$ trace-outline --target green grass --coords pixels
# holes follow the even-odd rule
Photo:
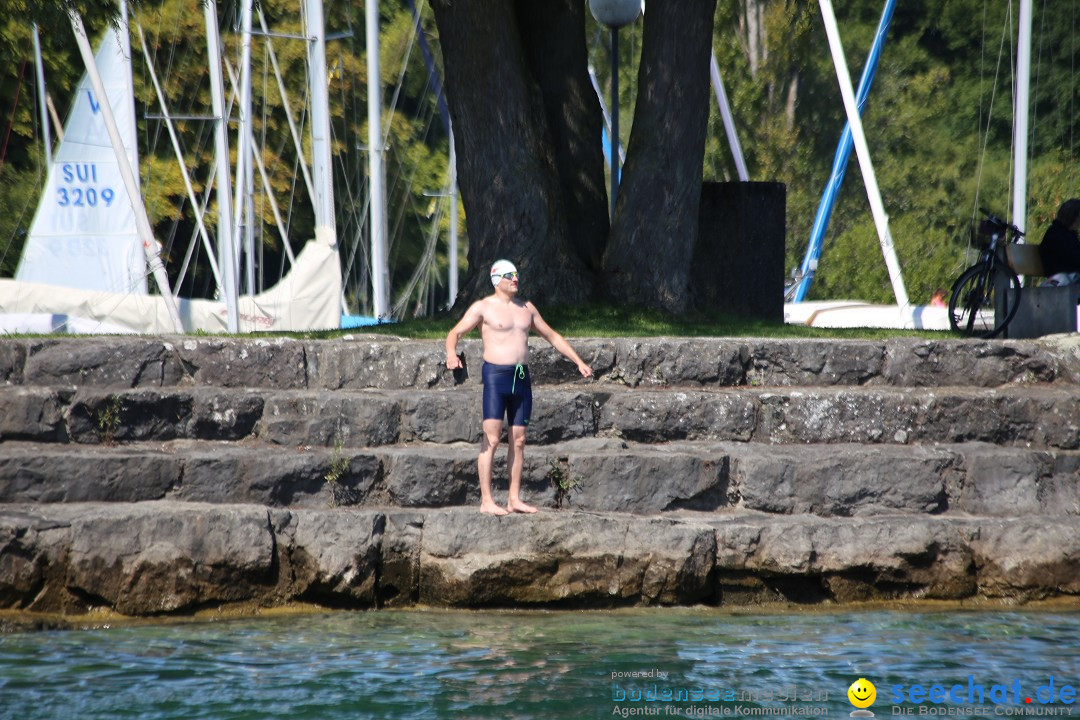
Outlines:
[[[592,303],[572,306],[553,306],[541,309],[544,319],[556,330],[566,337],[734,337],[860,339],[880,340],[895,337],[916,337],[930,339],[961,338],[961,334],[945,331],[862,328],[840,329],[816,328],[738,317],[717,313],[692,313],[677,317],[663,311]],[[383,335],[414,339],[443,339],[464,311],[452,314],[446,313],[430,318],[418,318],[380,325],[343,330],[241,334],[233,336],[199,331],[191,334],[198,337],[287,337],[299,339],[328,339],[360,335]],[[7,336],[30,338],[39,337],[58,338],[54,335],[27,334]]]
[[[867,328],[845,329],[812,328],[718,314],[704,314],[698,313],[676,316],[661,311],[596,304],[540,308],[544,318],[555,330],[568,337],[754,337],[779,338],[887,339],[893,337],[921,337],[931,339],[942,339],[959,336],[950,332]],[[456,313],[427,318],[409,319],[399,322],[349,330],[288,334],[293,337],[310,338],[333,338],[345,335],[380,334],[416,339],[443,339],[462,314]]]

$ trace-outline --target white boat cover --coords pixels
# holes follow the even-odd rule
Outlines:
[[[173,328],[163,296],[76,289],[0,278],[0,333],[37,333],[60,332],[105,334],[112,333],[173,333]],[[298,331],[340,328],[340,299],[342,290],[338,251],[325,241],[311,240],[305,244],[289,273],[275,286],[261,294],[239,298],[239,332]],[[223,301],[178,298],[177,302],[185,332],[227,333],[227,310]]]

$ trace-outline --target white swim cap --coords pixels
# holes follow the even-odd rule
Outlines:
[[[516,273],[517,269],[514,264],[509,261],[504,259],[500,259],[491,266],[490,274],[493,287],[498,285],[504,274],[509,273]]]

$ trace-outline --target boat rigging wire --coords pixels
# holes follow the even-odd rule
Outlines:
[[[1012,0],[1010,0],[1008,16],[1010,23],[1003,28],[999,45],[993,83],[992,81],[989,103],[984,116],[982,105],[983,100],[980,92],[979,124],[978,133],[981,138],[981,146],[979,150],[976,173],[976,188],[974,202],[970,217],[970,225],[974,225],[980,205],[980,196],[984,169],[990,134],[991,122],[996,96],[996,90],[1001,71],[1001,65],[1006,40],[1009,36],[1011,21]],[[983,26],[982,36],[983,40],[980,46],[980,80],[984,73],[987,18],[986,0],[983,2]],[[968,232],[967,243],[970,251],[972,241],[971,234]],[[1009,177],[1011,176],[1011,159]],[[985,116],[985,132],[983,120]]]

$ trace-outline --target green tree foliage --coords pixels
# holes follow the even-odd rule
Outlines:
[[[907,0],[899,1],[863,121],[910,298],[925,302],[936,287],[947,287],[966,264],[972,223],[979,205],[1010,213],[1012,118],[1017,3],[992,0]],[[800,262],[845,119],[817,0],[717,0],[713,44],[753,180],[779,180],[787,184],[787,261],[789,270]],[[404,314],[445,305],[445,242],[448,218],[445,198],[448,144],[406,0],[381,1],[381,53],[393,285]],[[40,121],[36,105],[30,17],[40,22],[47,87],[62,120],[82,71],[64,8],[78,6],[91,37],[98,38],[116,10],[114,0],[8,0],[0,29],[0,144],[0,274],[12,274],[44,180]],[[1070,0],[1034,2],[1032,98],[1027,226],[1035,242],[1063,199],[1078,194],[1078,82],[1080,3]],[[366,207],[367,85],[361,4],[325,0],[328,33],[340,35],[327,46],[339,233],[351,307],[366,309]],[[890,289],[857,160],[853,155],[832,217],[811,298],[846,297],[891,302]],[[175,278],[194,229],[193,217],[142,56],[138,33],[132,30],[142,181],[150,214]],[[185,0],[142,0],[135,10],[173,114],[210,115],[202,7]],[[253,44],[256,137],[294,250],[310,237],[314,221],[262,37]],[[834,0],[851,75],[857,82],[880,17],[883,0]],[[620,30],[620,125],[624,144],[632,132],[644,24],[640,21]],[[176,124],[197,196],[205,193],[214,150],[209,122],[185,119]],[[305,50],[300,41],[275,38],[272,43],[289,91],[289,104],[306,137]],[[737,179],[720,117],[712,102],[703,166],[705,180]],[[287,268],[270,204],[257,200],[267,285]],[[611,95],[606,32],[586,13],[586,39],[605,102]],[[297,0],[260,0],[272,32],[300,33]],[[238,54],[235,3],[222,3],[219,12],[227,55],[235,67]],[[196,272],[185,280],[185,292],[213,293],[204,256],[197,250]],[[432,11],[417,0],[436,63],[442,58]],[[211,196],[207,224],[213,233],[215,207]],[[459,260],[463,262],[468,240],[463,234]]]
[[[972,222],[980,205],[1008,215],[1012,180],[1012,85],[1015,73],[1017,4],[974,0],[908,0],[898,3],[863,121],[895,244],[911,300],[924,303],[937,287],[948,287],[966,264]],[[845,118],[816,0],[719,0],[715,49],[733,106],[752,179],[780,180],[788,184],[788,266],[793,269],[801,261]],[[1076,98],[1080,91],[1075,77],[1080,9],[1072,0],[1048,0],[1034,4],[1032,99],[1027,226],[1035,243],[1062,200],[1077,194]],[[890,303],[892,295],[856,157],[853,152],[826,237],[822,258],[809,298],[845,297]],[[838,0],[835,4],[850,73],[857,83],[881,15],[883,0]],[[735,177],[719,117],[714,112],[705,161],[706,179],[729,179]]]

